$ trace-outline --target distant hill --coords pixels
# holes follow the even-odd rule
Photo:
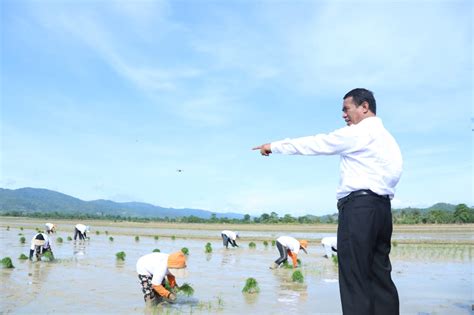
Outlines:
[[[422,214],[429,212],[433,210],[438,210],[450,212],[454,212],[456,207],[456,205],[454,205],[446,203],[440,203],[442,202],[434,204],[430,207],[426,208],[416,208],[410,207],[398,209],[393,209],[393,212],[403,212],[401,211],[410,212],[417,211]]]
[[[102,200],[86,201],[58,192],[45,189],[33,188],[22,188],[14,190],[0,188],[0,213],[16,211],[27,214],[37,212],[50,213],[48,212],[69,213],[81,213],[99,215],[119,215],[125,217],[163,217],[174,218],[188,216],[195,216],[200,218],[209,219],[215,213],[217,218],[242,219],[244,215],[236,213],[221,213],[198,209],[192,209],[186,208],[182,209],[166,208],[145,203],[135,202],[127,202],[121,203],[108,200]]]

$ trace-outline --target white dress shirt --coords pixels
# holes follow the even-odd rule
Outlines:
[[[380,195],[388,195],[393,198],[395,191],[395,187],[399,180],[402,172],[402,156],[398,145],[393,137],[384,127],[380,117],[369,117],[364,119],[357,124],[344,127],[336,130],[331,133],[277,141],[271,143],[271,152],[292,155],[340,155],[340,182],[336,194],[337,199],[341,199],[354,191],[365,189],[369,189]]]

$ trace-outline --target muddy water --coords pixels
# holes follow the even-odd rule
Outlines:
[[[183,230],[167,231],[167,235],[176,235],[176,240],[162,236],[158,241],[151,237],[141,236],[138,242],[130,235],[126,235],[116,226],[113,231],[108,227],[94,226],[95,230],[101,230],[101,235],[91,233],[88,241],[66,241],[72,234],[61,231],[54,236],[64,238],[64,244],[54,243],[53,248],[57,260],[53,262],[37,262],[21,261],[17,258],[22,253],[28,256],[30,239],[36,232],[30,228],[21,231],[17,228],[0,230],[1,257],[10,256],[16,268],[12,270],[0,269],[1,279],[0,301],[1,313],[72,314],[142,314],[151,310],[145,310],[142,295],[135,270],[135,263],[140,256],[158,248],[163,252],[172,252],[187,246],[190,253],[188,261],[189,275],[184,281],[178,279],[178,283],[189,282],[195,290],[194,296],[189,298],[180,296],[174,305],[161,305],[154,313],[183,314],[206,314],[210,313],[229,314],[286,314],[293,311],[302,314],[329,313],[341,313],[336,269],[330,260],[323,258],[323,250],[319,244],[310,244],[308,255],[300,254],[303,265],[302,270],[305,280],[301,285],[291,282],[292,270],[282,269],[272,271],[267,268],[278,255],[276,248],[271,246],[265,247],[261,241],[256,242],[257,249],[249,249],[247,240],[238,242],[242,247],[227,250],[222,247],[219,231],[201,231],[207,235],[215,234],[215,239],[210,241],[213,248],[213,254],[204,254],[205,239],[184,239]],[[472,282],[472,245],[420,245],[398,245],[392,250],[393,277],[399,291],[402,313],[469,314],[473,303]],[[261,294],[249,296],[240,293],[247,277],[254,277],[260,285]],[[159,235],[164,232],[135,229],[133,235],[149,234]],[[117,262],[114,254],[119,251],[124,251],[127,255],[124,262]],[[20,232],[27,238],[27,244],[19,244]],[[115,237],[113,242],[109,241],[109,236]],[[108,229],[109,235],[102,233]]]

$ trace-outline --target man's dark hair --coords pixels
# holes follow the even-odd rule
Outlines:
[[[350,91],[344,96],[344,100],[349,97],[352,97],[354,102],[356,106],[360,106],[365,101],[368,103],[370,111],[376,114],[376,101],[372,92],[369,90],[362,88],[357,88]]]

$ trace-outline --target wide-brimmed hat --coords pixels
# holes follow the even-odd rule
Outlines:
[[[174,276],[179,278],[183,278],[187,276],[186,261],[186,256],[180,251],[176,252],[169,255],[167,263],[168,271]]]
[[[45,240],[43,240],[35,239],[33,243],[35,247],[36,246],[43,246],[45,244]]]
[[[306,240],[300,240],[299,243],[300,243],[300,247],[302,248],[305,253],[307,253],[307,251],[308,241]]]

